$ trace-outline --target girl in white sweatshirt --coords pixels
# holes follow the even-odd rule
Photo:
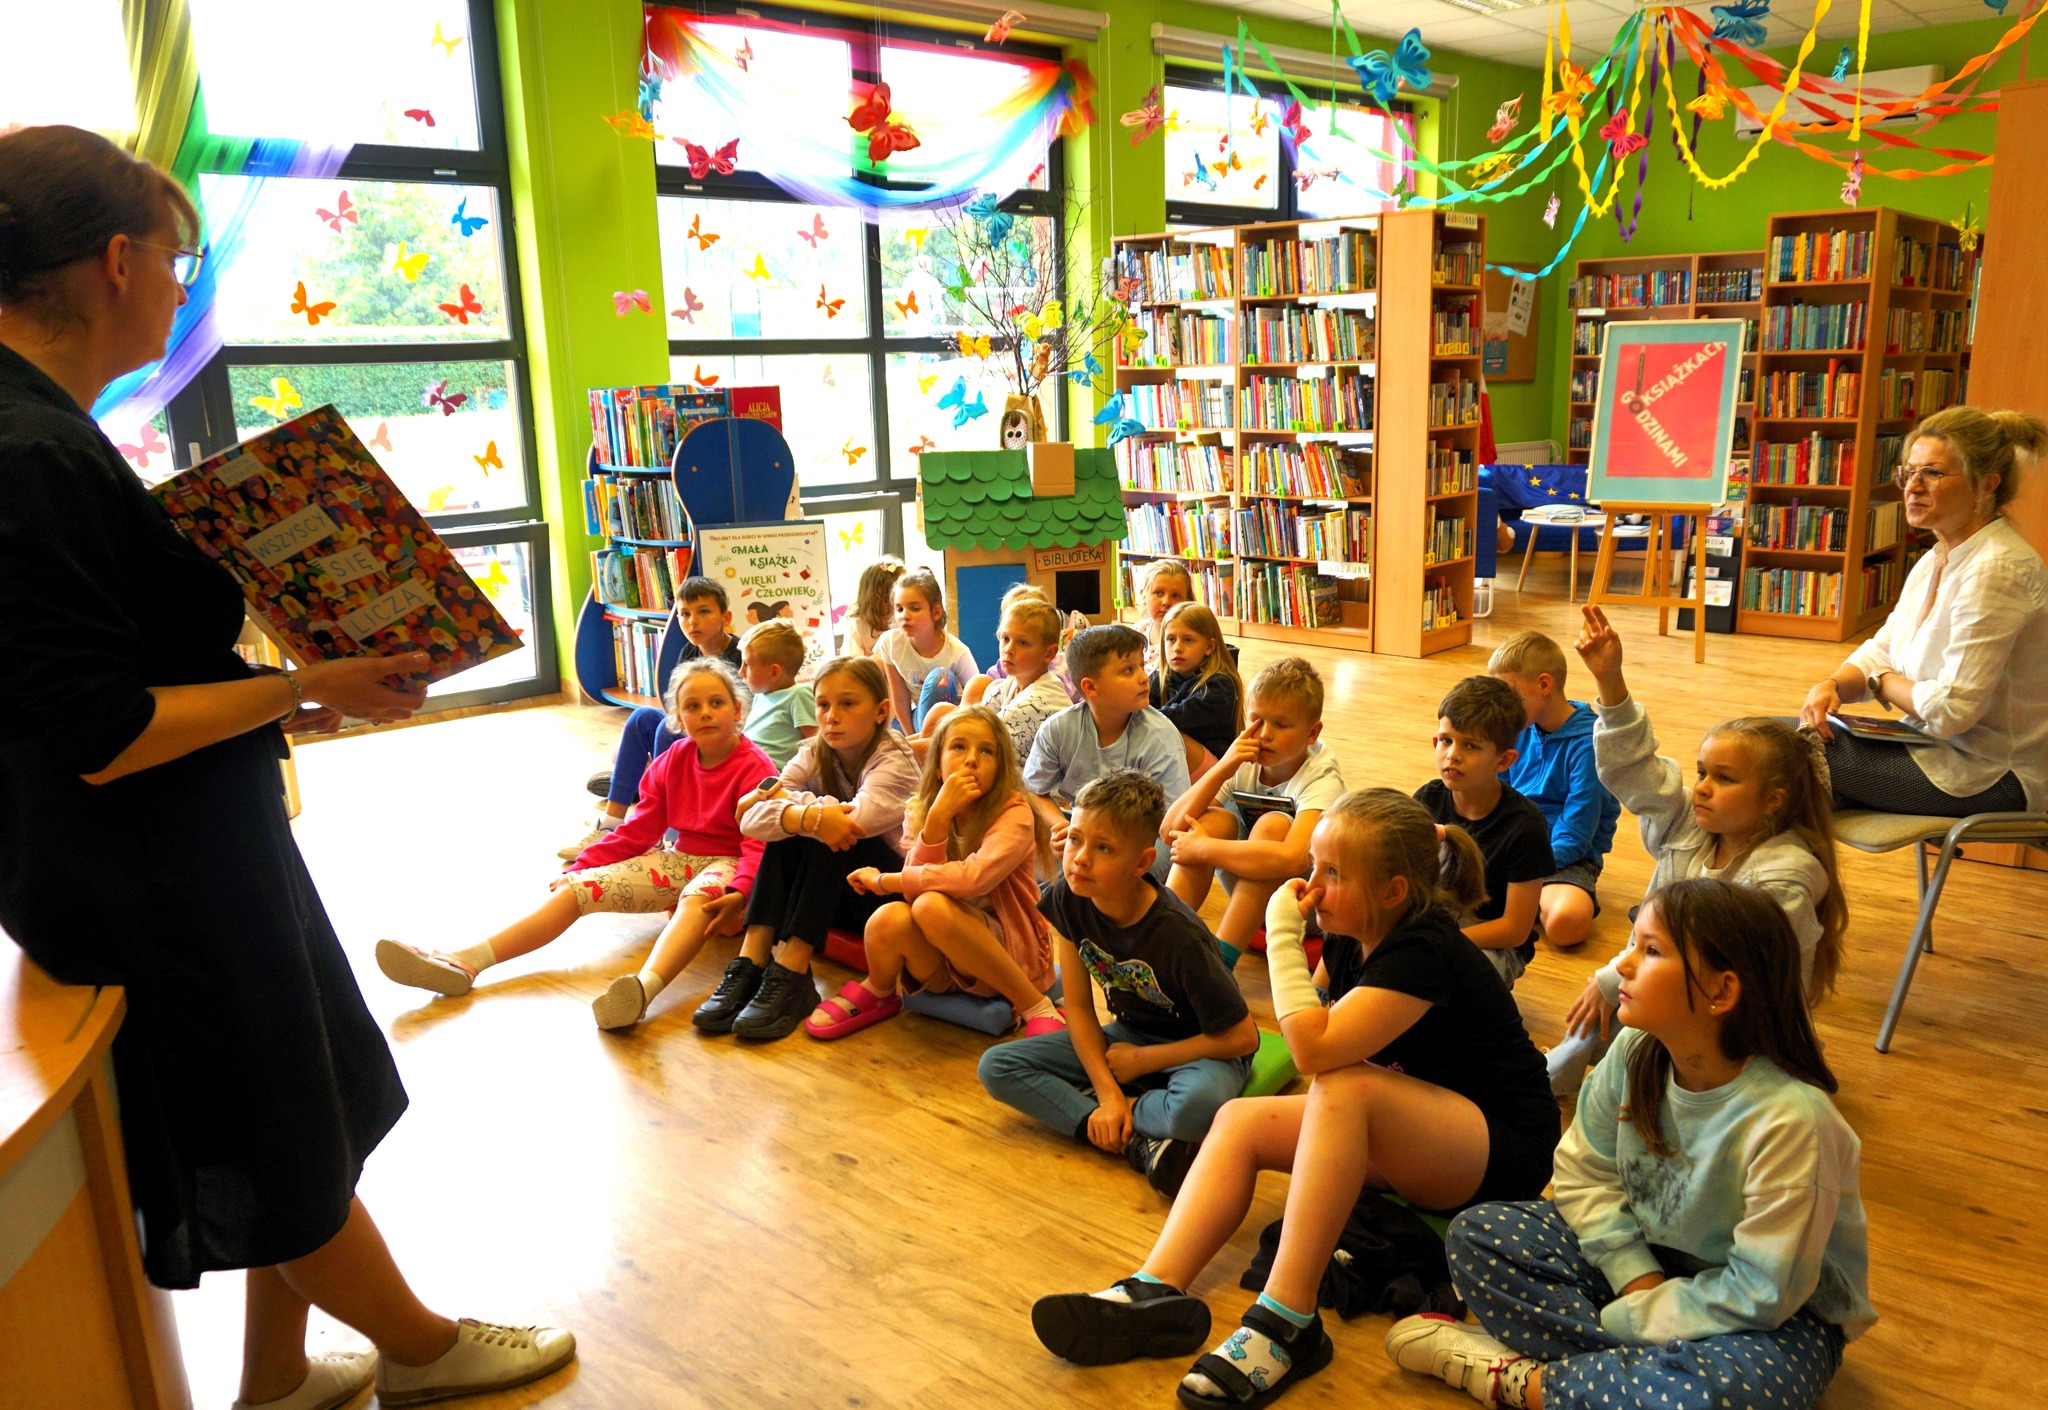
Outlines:
[[[1783,911],[1759,890],[1712,879],[1676,881],[1644,902],[1633,948],[1620,959],[1622,1035],[1581,1091],[1575,1121],[1556,1153],[1552,1200],[1474,1206],[1454,1219],[1446,1242],[1453,1282],[1485,1333],[1436,1314],[1401,1319],[1387,1333],[1387,1352],[1405,1369],[1436,1375],[1488,1406],[1621,1410],[1687,1405],[1771,1406],[1771,1410],[1810,1410],[1840,1365],[1844,1346],[1876,1321],[1867,1294],[1867,1229],[1858,1191],[1859,1141],[1827,1096],[1836,1089],[1801,1000],[1797,946]]]

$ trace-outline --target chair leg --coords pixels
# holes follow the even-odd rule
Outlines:
[[[1876,1051],[1888,1053],[1921,953],[1931,950],[1928,942],[1933,914],[1938,905],[1956,850],[1952,844],[1945,841],[1921,900],[1916,922],[1876,1044]]]
[[[1918,875],[1916,899],[1924,901],[1928,886],[1928,875],[1930,844],[1924,840],[1917,844],[1915,849]],[[1930,922],[1926,928],[1922,947],[1925,953],[1932,954],[1934,950],[1930,916]]]
[[[1524,552],[1521,566],[1517,581],[1517,591],[1520,592],[1523,588],[1536,548],[1539,530],[1532,528],[1529,540]]]

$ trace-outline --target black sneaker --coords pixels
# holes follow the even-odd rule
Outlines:
[[[1176,1196],[1190,1170],[1197,1148],[1194,1143],[1174,1139],[1145,1137],[1133,1131],[1126,1141],[1123,1154],[1133,1169],[1144,1175],[1155,1190],[1170,1199]]]
[[[608,799],[612,778],[612,770],[604,770],[591,775],[586,782],[586,790],[600,799]]]
[[[1179,1357],[1197,1352],[1209,1337],[1211,1319],[1207,1304],[1170,1286],[1131,1277],[1114,1285],[1129,1301],[1114,1300],[1093,1294],[1052,1295],[1035,1301],[1031,1314],[1034,1331],[1047,1349],[1072,1364],[1088,1366],[1115,1364],[1142,1357]]]
[[[763,970],[760,984],[751,1001],[732,1023],[731,1030],[736,1037],[760,1040],[772,1040],[787,1037],[816,1009],[819,999],[814,979],[809,971],[798,973],[772,960]]]
[[[727,1033],[732,1030],[735,1020],[751,1001],[761,985],[764,972],[763,967],[742,956],[729,963],[717,988],[693,1013],[692,1022],[697,1029],[714,1033]]]

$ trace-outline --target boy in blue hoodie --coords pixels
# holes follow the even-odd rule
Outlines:
[[[1597,778],[1593,744],[1594,710],[1565,696],[1566,658],[1560,646],[1545,635],[1524,630],[1507,639],[1491,656],[1488,672],[1513,687],[1524,703],[1528,721],[1516,743],[1517,756],[1508,773],[1508,784],[1538,805],[1550,825],[1552,850],[1558,870],[1544,881],[1538,915],[1546,939],[1562,949],[1577,946],[1587,938],[1598,910],[1597,883],[1614,836],[1621,805]]]

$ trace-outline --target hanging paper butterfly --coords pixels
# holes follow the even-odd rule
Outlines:
[[[699,386],[707,389],[716,385],[721,379],[717,374],[705,374],[700,363],[695,366],[692,380]]]
[[[1039,312],[1025,317],[1022,326],[1028,338],[1038,339],[1062,326],[1064,311],[1056,301],[1047,301]]]
[[[422,404],[430,409],[438,407],[445,416],[453,415],[469,398],[467,393],[447,393],[448,379],[444,378],[429,385],[423,393]]]
[[[615,291],[612,296],[615,307],[616,315],[622,317],[633,311],[652,313],[651,299],[646,290],[632,290],[630,291]]]
[[[897,152],[913,150],[921,146],[921,141],[911,129],[898,123],[891,122],[877,126],[869,132],[868,156],[871,163],[881,163]]]
[[[1711,121],[1720,119],[1725,112],[1726,100],[1719,91],[1710,91],[1693,99],[1686,105],[1688,110],[1705,119]]]
[[[1000,45],[1008,40],[1013,25],[1025,22],[1026,16],[1021,12],[1014,10],[1005,10],[994,23],[989,26],[984,35],[984,42]]]
[[[1137,420],[1129,415],[1126,393],[1117,393],[1093,416],[1093,423],[1098,426],[1107,426],[1111,427],[1108,443],[1113,446],[1133,435],[1142,434],[1146,428]]]
[[[644,71],[638,85],[636,97],[638,110],[642,117],[651,122],[655,105],[659,102],[662,92],[662,84],[658,74]]]
[[[121,443],[116,446],[119,453],[136,464],[139,469],[149,469],[150,456],[169,452],[169,445],[159,434],[153,424],[146,423],[142,426],[139,437],[140,444]]]
[[[390,272],[398,274],[408,283],[416,282],[432,256],[429,252],[419,252],[408,254],[406,241],[400,241],[397,246],[397,251],[390,266]]]
[[[1770,12],[1770,0],[1736,0],[1736,3],[1710,6],[1715,22],[1709,39],[1755,48],[1763,46],[1767,40],[1767,31],[1760,21]]]
[[[1544,211],[1543,220],[1546,226],[1554,229],[1557,218],[1561,208],[1561,199],[1553,193],[1549,198]]]
[[[1419,29],[1412,28],[1403,37],[1391,56],[1377,49],[1346,61],[1358,73],[1361,84],[1383,106],[1392,102],[1401,86],[1419,90],[1429,87],[1434,78],[1429,67],[1430,52],[1421,41]]]
[[[1199,181],[1210,191],[1216,191],[1218,184],[1217,179],[1204,162],[1200,154],[1196,153],[1193,157],[1194,163],[1194,172],[1184,173],[1184,186]]]
[[[1319,178],[1320,174],[1316,169],[1298,169],[1291,173],[1299,191],[1305,191]]]
[[[1971,204],[1966,203],[1965,213],[1955,222],[1957,233],[1957,244],[1960,251],[1966,254],[1976,251],[1982,234],[1981,225],[1973,216]]]
[[[1861,186],[1865,171],[1861,151],[1852,151],[1850,165],[1840,191],[1840,198],[1843,204],[1852,207],[1860,204]]]
[[[710,245],[722,238],[720,234],[701,231],[700,226],[701,215],[693,215],[690,227],[686,233],[686,237],[697,241],[700,252],[708,249]]]
[[[467,197],[465,196],[451,217],[450,223],[456,226],[465,238],[472,237],[479,230],[489,223],[486,217],[471,217],[466,214]]]
[[[1155,84],[1139,107],[1121,114],[1119,121],[1123,127],[1136,129],[1131,136],[1131,145],[1135,146],[1165,125],[1162,103],[1163,86]]]
[[[845,299],[828,299],[825,285],[820,284],[816,307],[826,311],[828,319],[835,317],[845,304]]]
[[[484,310],[467,283],[460,285],[457,303],[441,303],[437,305],[439,309],[459,323],[467,325],[470,315],[481,315]]]
[[[915,375],[920,395],[928,395],[938,379],[938,374],[920,374]]]
[[[966,386],[965,377],[957,378],[954,386],[936,403],[939,409],[944,410],[950,407],[954,409],[953,425],[956,430],[962,427],[969,421],[988,414],[984,393],[977,391],[971,402],[966,399]]]
[[[848,437],[841,447],[841,454],[845,456],[848,466],[854,466],[867,452],[867,447],[853,447],[852,438]]]
[[[1283,134],[1297,146],[1310,140],[1314,135],[1311,129],[1306,125],[1300,100],[1291,99],[1279,118]]]
[[[1494,122],[1487,132],[1488,141],[1497,145],[1508,137],[1518,124],[1522,95],[1518,93],[1514,98],[1498,106]]]
[[[671,315],[681,321],[694,324],[694,313],[704,310],[705,304],[695,296],[694,290],[687,285],[684,291],[684,301],[682,305],[671,310]]]
[[[674,139],[684,148],[690,173],[693,178],[701,180],[714,171],[722,175],[732,174],[735,169],[739,139],[735,138],[714,151],[682,139]]]
[[[1587,71],[1574,65],[1568,60],[1559,60],[1559,86],[1543,102],[1545,112],[1560,113],[1575,119],[1583,116],[1583,105],[1579,100],[1593,90],[1593,81]]]
[[[936,443],[927,435],[923,435],[915,445],[909,447],[908,453],[915,456],[937,448]],[[856,524],[855,541],[858,542],[859,530],[865,525]]]
[[[971,336],[964,332],[956,333],[957,345],[962,356],[970,355],[985,359],[991,355],[992,345],[989,335]]]
[[[289,311],[294,314],[305,314],[309,326],[317,326],[322,318],[332,313],[336,306],[334,301],[325,301],[314,303],[309,301],[304,282],[300,281],[295,284],[294,294]]]
[[[750,72],[750,64],[754,55],[749,38],[743,37],[742,43],[734,55],[735,61],[742,70]]]
[[[441,23],[437,20],[434,27],[434,32],[429,42],[443,47],[444,51],[444,57],[452,57],[456,48],[463,42],[463,37],[459,36],[452,38],[446,37]]]
[[[1854,47],[1845,43],[1840,48],[1831,76],[1833,80],[1839,82],[1847,77],[1854,58]]]
[[[2008,0],[1983,0],[1987,7],[2000,16],[2004,15]]]
[[[287,378],[279,377],[272,379],[272,395],[251,398],[251,404],[280,420],[286,419],[292,412],[302,407],[303,403],[300,395]]]
[[[1610,144],[1610,148],[1617,159],[1622,159],[1647,144],[1647,138],[1629,129],[1628,113],[1618,110],[1599,131],[1599,136]]]
[[[1489,154],[1473,161],[1466,171],[1472,187],[1485,186],[1504,176],[1512,169],[1515,159],[1512,153],[1501,152]]]
[[[771,272],[766,265],[764,256],[757,251],[752,267],[743,271],[747,277],[760,281],[765,281],[773,277]]]
[[[354,204],[347,190],[343,189],[339,193],[335,209],[331,211],[323,208],[316,208],[316,217],[327,223],[335,233],[341,233],[341,226],[344,221],[356,225],[360,224]]]
[[[487,477],[491,469],[501,469],[505,468],[496,443],[494,439],[488,441],[485,453],[481,455],[471,455],[473,459]]]
[[[634,109],[627,109],[613,115],[605,115],[602,120],[616,129],[621,135],[638,138],[655,139],[657,135],[650,121]]]
[[[876,126],[889,122],[893,116],[889,83],[882,81],[872,85],[867,98],[856,105],[845,121],[857,133],[866,133]]]
[[[431,129],[436,126],[435,119],[431,111],[426,109],[415,108],[403,110],[403,117],[422,123]]]
[[[907,317],[920,313],[915,290],[911,290],[904,301],[892,301],[900,316]]]
[[[368,447],[374,449],[380,448],[389,453],[393,448],[389,437],[388,422],[380,420],[375,433],[367,443]]]
[[[806,241],[815,249],[819,248],[819,242],[829,237],[829,231],[824,222],[822,214],[814,213],[812,227],[808,230],[800,229],[796,232],[799,238]]]
[[[1251,131],[1256,136],[1262,136],[1269,123],[1267,115],[1263,108],[1254,109],[1250,122]]]
[[[1090,382],[1094,376],[1100,375],[1104,370],[1102,365],[1092,352],[1084,354],[1083,367],[1066,373],[1067,378],[1077,386]]]

